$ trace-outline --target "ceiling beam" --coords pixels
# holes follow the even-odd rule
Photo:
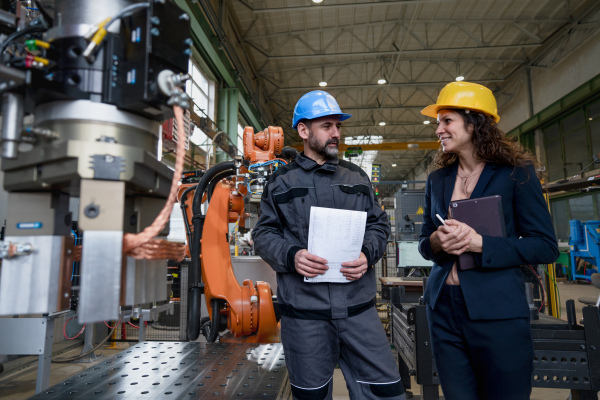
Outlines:
[[[472,57],[450,58],[439,58],[423,57],[417,58],[414,57],[410,58],[405,58],[400,60],[400,62],[409,62],[413,61],[418,62],[470,62],[513,63],[521,64],[529,61],[524,58],[518,58],[504,59],[495,57],[491,58],[476,58]],[[260,75],[263,76],[268,74],[292,71],[315,69],[322,69],[324,65],[328,67],[343,66],[358,65],[372,63],[380,63],[386,59],[384,58],[379,58],[377,59],[362,60],[353,62],[331,63],[323,64],[271,69],[261,71]]]
[[[441,144],[437,141],[423,141],[419,142],[402,142],[390,143],[368,144],[357,144],[349,145],[340,143],[338,148],[339,152],[344,152],[351,147],[358,147],[365,151],[383,151],[406,150],[438,150]],[[302,151],[304,149],[304,144],[289,146]]]
[[[436,53],[458,51],[484,51],[488,50],[493,51],[512,49],[517,49],[532,48],[540,46],[543,43],[533,43],[529,44],[518,44],[491,46],[462,47],[450,48],[425,49],[405,50],[401,53],[404,55],[411,54]],[[395,49],[392,51],[373,51],[353,52],[331,53],[301,54],[278,56],[268,56],[268,60],[286,60],[310,57],[311,59],[318,58],[347,57],[358,57],[371,56],[394,55],[398,53]]]
[[[428,3],[443,3],[456,2],[459,0],[394,0],[390,1],[379,1],[358,3],[338,4],[299,6],[285,7],[263,8],[252,8],[253,13],[291,12],[306,11],[312,11],[351,8],[353,9],[365,7],[385,6],[402,5],[416,5]]]
[[[503,19],[454,19],[432,18],[430,19],[417,19],[414,24],[427,23],[462,24],[501,24],[505,25],[522,24],[558,24],[556,25],[571,23],[570,19],[566,18],[530,19],[532,18]],[[353,30],[364,29],[373,26],[384,26],[387,24],[399,24],[401,20],[394,19],[394,20],[375,21],[366,23],[317,28],[313,28],[302,30],[294,30],[292,31],[263,34],[258,34],[244,37],[244,41],[251,39],[256,39],[285,37],[289,35],[297,35],[319,33],[334,31],[336,32],[341,29]]]
[[[393,83],[385,84],[391,87],[412,87],[427,86],[442,87],[449,83],[447,81],[438,81],[434,82],[415,82]],[[354,85],[331,85],[326,87],[327,90],[342,89],[382,89],[384,85],[374,84],[358,84]],[[312,88],[318,88],[318,85],[305,85],[307,86],[285,87],[278,88],[279,91],[293,91],[308,90]],[[505,79],[500,78],[496,79],[468,80],[472,83],[499,83],[504,82]]]

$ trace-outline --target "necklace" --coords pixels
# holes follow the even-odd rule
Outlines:
[[[468,191],[468,182],[470,178],[478,176],[482,171],[484,169],[485,163],[481,163],[480,166],[476,167],[471,173],[466,173],[463,168],[459,165],[458,169],[463,172],[465,173],[461,175],[457,170],[457,175],[462,181],[462,188],[463,192],[467,199],[468,198],[469,198],[474,188],[470,191]]]

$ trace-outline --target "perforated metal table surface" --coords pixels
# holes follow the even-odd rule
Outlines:
[[[281,344],[260,345],[256,344],[165,342],[142,342],[36,395],[32,399],[215,399],[253,399],[276,400],[291,399],[291,392]]]

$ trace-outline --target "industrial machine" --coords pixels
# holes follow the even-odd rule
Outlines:
[[[584,279],[591,281],[590,275],[598,271],[594,269],[590,269],[583,274],[577,273],[578,269],[577,257],[597,267],[600,266],[600,221],[595,220],[582,222],[579,220],[570,220],[570,237],[569,241],[571,264],[571,275],[573,280],[580,279]]]
[[[190,17],[169,0],[138,1],[134,0],[78,1],[56,0],[52,3],[53,15],[45,11],[50,2],[15,1],[10,10],[0,12],[0,31],[6,35],[1,45],[0,92],[2,99],[2,155],[3,185],[9,196],[5,234],[0,249],[2,263],[0,281],[0,315],[50,314],[68,307],[71,290],[69,278],[73,261],[81,260],[81,282],[78,293],[79,323],[119,319],[119,306],[167,299],[165,279],[157,283],[157,277],[166,276],[166,258],[184,258],[184,245],[154,238],[166,233],[166,224],[175,198],[185,150],[185,139],[179,139],[175,174],[157,159],[161,121],[179,113],[179,126],[183,127],[182,108],[188,108],[189,98],[182,89],[185,82],[190,51]],[[75,220],[77,232],[83,232],[82,248],[74,248],[71,233]]]
[[[273,301],[273,294],[269,284],[263,281],[253,282],[247,278],[241,286],[236,279],[231,262],[229,223],[236,223],[240,229],[251,229],[256,221],[261,195],[270,175],[287,161],[276,157],[283,151],[283,133],[280,127],[269,127],[255,135],[252,127],[246,127],[243,135],[244,157],[215,165],[205,173],[199,183],[180,190],[180,201],[186,222],[190,256],[187,333],[190,340],[195,340],[201,331],[209,342],[214,342],[219,336],[219,332],[227,329],[228,333],[219,341],[240,341],[258,343],[272,343],[278,341],[278,319]],[[200,294],[204,294],[210,317],[200,318]],[[202,203],[208,202],[206,213],[202,213]],[[193,191],[193,199],[187,196]]]

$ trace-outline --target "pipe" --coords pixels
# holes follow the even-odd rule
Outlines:
[[[22,127],[24,112],[24,102],[22,96],[11,92],[7,92],[2,95],[2,136],[2,157],[10,159],[18,158],[18,146],[21,139]]]

